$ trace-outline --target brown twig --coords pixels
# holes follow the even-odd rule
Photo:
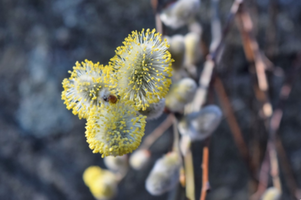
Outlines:
[[[281,169],[283,169],[284,174],[284,178],[285,178],[290,192],[292,196],[299,200],[301,199],[301,189],[299,189],[294,175],[292,172],[292,168],[290,164],[290,162],[286,155],[286,153],[281,140],[279,137],[276,137],[276,146],[279,157],[281,161],[280,163]]]
[[[216,59],[219,55],[220,57],[220,52],[224,43],[224,41],[229,31],[234,18],[242,2],[242,0],[235,0],[231,8],[230,13],[226,22],[221,38],[217,38],[219,41],[212,50],[210,54],[208,55],[207,56],[206,61],[204,65],[203,71],[199,79],[199,86],[197,90],[193,101],[189,107],[186,112],[198,111],[205,102],[209,85],[212,79],[213,70],[214,70],[216,63]],[[212,41],[213,44],[216,41]]]
[[[216,76],[214,79],[214,88],[215,90],[223,110],[223,112],[225,116],[231,130],[235,143],[238,148],[241,155],[246,164],[251,176],[254,180],[258,180],[255,174],[254,168],[251,162],[249,151],[245,142],[244,141],[242,134],[232,108],[224,87],[222,82],[220,78]]]
[[[203,152],[202,171],[203,169],[202,178],[202,186],[200,200],[205,200],[206,198],[207,193],[210,189],[209,176],[209,144],[210,140],[209,138],[207,139],[206,140],[204,144],[203,151]]]
[[[266,189],[268,185],[269,177],[268,175],[270,166],[269,159],[269,155],[267,151],[264,159],[262,163],[259,175],[259,181],[258,185],[257,190],[250,198],[252,200],[258,200],[262,194],[263,194]]]
[[[275,151],[278,150],[280,158],[283,162],[280,162],[283,167],[285,175],[284,177],[285,177],[289,186],[289,189],[292,195],[299,199],[301,198],[299,192],[297,184],[295,179],[291,171],[292,171],[290,166],[289,165],[289,161],[286,156],[282,143],[280,139],[277,135],[283,114],[283,111],[285,103],[289,96],[291,92],[293,82],[296,78],[298,73],[297,74],[298,69],[299,71],[301,59],[300,61],[300,54],[296,62],[290,72],[287,76],[285,81],[280,91],[279,100],[275,110],[271,118],[270,124],[270,128],[269,133],[274,141],[275,147]],[[278,173],[277,168],[275,169],[271,169],[273,178]]]
[[[158,32],[162,34],[163,34],[163,26],[162,22],[160,18],[160,14],[158,13],[157,12],[155,16],[156,28],[157,32]]]
[[[272,151],[272,156],[275,156],[276,148],[281,161],[280,164],[281,164],[285,174],[284,178],[286,179],[289,186],[289,189],[292,195],[299,199],[301,198],[299,193],[298,187],[290,166],[280,139],[277,135],[282,117],[285,102],[289,96],[290,92],[291,92],[292,84],[296,77],[297,71],[300,66],[300,61],[295,65],[291,71],[287,76],[285,82],[280,90],[279,101],[276,106],[276,108],[271,118],[270,123],[269,130],[270,140],[267,147],[267,152]],[[280,182],[279,179],[278,165],[274,163],[268,163],[269,156],[267,155],[264,160],[260,172],[260,183],[256,192],[251,199],[258,199],[265,190],[267,186],[268,180],[266,179],[269,167],[269,164],[271,164],[271,168],[270,172],[272,177],[276,183]],[[270,158],[271,161],[275,162],[275,158]],[[270,142],[271,140],[274,142]]]
[[[275,0],[270,0],[269,5],[269,16],[269,23],[268,23],[265,39],[266,37],[266,42],[265,51],[266,53],[270,58],[274,56],[278,53],[277,38],[277,20],[278,8],[277,1]]]
[[[264,91],[265,93],[268,89],[268,85],[267,78],[265,72],[265,63],[259,49],[259,46],[253,34],[253,23],[249,14],[246,9],[247,8],[241,7],[240,11],[238,14],[238,18],[241,22],[239,27],[243,38],[243,43],[246,50],[247,59],[250,61],[255,63],[256,75],[257,75],[258,83],[260,90]]]
[[[158,13],[159,1],[157,0],[150,0],[151,5],[153,9],[155,16],[155,21],[157,33],[158,32],[160,33],[163,34],[163,27],[162,20],[161,22],[159,11]]]
[[[138,148],[142,149],[146,149],[150,148],[150,147],[166,130],[172,125],[174,116],[172,115],[174,114],[169,114],[167,118],[151,133],[144,139],[140,147]]]
[[[254,88],[256,97],[259,101],[261,105],[262,116],[266,127],[266,129],[269,133],[269,139],[267,147],[269,154],[271,169],[270,173],[271,173],[273,180],[273,185],[281,192],[281,184],[279,176],[278,167],[278,162],[277,153],[275,147],[275,140],[274,136],[271,132],[270,126],[272,125],[271,121],[271,117],[273,113],[273,109],[268,96],[268,87],[269,89],[267,78],[265,71],[266,67],[260,51],[259,46],[253,34],[253,24],[250,15],[245,7],[241,7],[240,11],[238,15],[239,23],[239,28],[243,39],[243,43],[247,59],[250,63],[254,63],[258,84],[254,84]]]

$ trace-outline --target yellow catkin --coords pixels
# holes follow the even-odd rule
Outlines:
[[[145,32],[144,28],[141,32],[134,31],[127,37],[123,43],[123,46],[117,47],[115,56],[111,60],[110,64],[116,72],[116,77],[118,81],[118,92],[124,99],[133,101],[138,109],[146,110],[149,104],[158,102],[165,97],[168,92],[171,83],[172,69],[172,62],[171,55],[167,50],[169,46],[166,40],[161,40],[161,34],[157,33],[154,28],[151,32],[148,28]]]
[[[99,107],[106,103],[108,96],[115,93],[116,83],[114,84],[112,73],[112,69],[108,66],[99,65],[99,63],[94,63],[90,61],[86,60],[81,63],[77,62],[73,69],[69,78],[65,78],[62,83],[64,89],[62,93],[62,99],[66,105],[67,109],[72,109],[73,114],[78,116],[80,118],[87,118],[89,114],[89,110],[95,107]]]
[[[114,174],[111,172],[107,170],[101,169],[100,167],[96,166],[90,166],[84,171],[83,176],[84,183],[88,186],[91,192],[96,199],[109,199],[115,196],[117,189],[117,180]]]
[[[145,116],[138,114],[136,110],[132,104],[128,101],[120,101],[115,104],[111,104],[101,109],[94,108],[90,111],[90,115],[87,121],[86,130],[86,137],[90,147],[93,151],[93,153],[101,153],[103,157],[112,155],[113,156],[120,156],[129,153],[138,148],[144,133],[146,123]]]

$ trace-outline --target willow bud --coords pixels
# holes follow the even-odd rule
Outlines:
[[[187,24],[194,19],[194,18],[198,12],[200,7],[200,0],[180,0],[171,4],[161,12],[160,17],[160,18],[165,25],[170,27],[174,29],[177,29]]]
[[[186,104],[192,101],[196,91],[197,87],[197,86],[194,80],[190,78],[185,78],[183,79],[177,83],[173,84],[170,90],[170,91],[166,97],[166,106],[169,110],[174,112],[178,112],[183,110]]]
[[[218,126],[220,122],[222,117],[222,113],[219,107],[218,107],[214,105],[210,105],[205,107],[198,112],[191,113],[184,117],[179,123],[178,127],[181,134],[185,135],[189,135],[192,141],[197,140],[202,140],[206,138],[211,134],[214,132],[214,131]]]
[[[164,110],[165,106],[165,100],[164,98],[162,99],[157,103],[153,103],[149,105],[150,106],[145,109],[147,110],[143,110],[141,109],[140,108],[139,113],[147,117],[147,120],[158,119],[156,118],[160,117]]]
[[[169,45],[170,43],[169,52],[170,52],[172,57],[175,61],[172,64],[173,69],[175,70],[179,70],[183,65],[185,53],[185,46],[184,37],[181,35],[174,35],[174,36],[170,38]]]
[[[179,172],[181,165],[181,160],[179,155],[175,152],[171,152],[171,153],[164,155],[161,159],[157,160],[155,164],[146,181],[146,188],[149,193],[153,195],[160,195],[172,189],[179,181]]]
[[[135,170],[139,170],[145,167],[149,161],[150,159],[150,152],[148,150],[142,149],[138,149],[131,154],[129,162],[130,162],[131,167],[135,169]]]
[[[189,69],[190,68],[194,66],[199,62],[201,57],[200,40],[200,36],[199,34],[194,32],[191,32],[185,35],[185,56],[185,67]]]
[[[122,155],[124,156],[115,156],[117,157],[112,156],[108,156],[104,158],[104,162],[108,169],[115,173],[117,173],[121,175],[125,175],[128,169],[128,159],[126,155]]]

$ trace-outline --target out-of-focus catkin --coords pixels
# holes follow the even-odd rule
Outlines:
[[[107,170],[101,169],[100,167],[96,166],[90,166],[84,171],[83,176],[84,183],[88,186],[91,192],[96,199],[101,200],[107,200],[112,198],[116,195],[117,191],[117,180],[115,175],[111,172]]]
[[[179,112],[183,110],[185,105],[193,100],[197,87],[197,86],[194,80],[190,78],[185,78],[180,81],[179,82],[172,85],[170,91],[166,97],[166,107],[171,111],[175,112]]]
[[[200,40],[200,36],[199,34],[194,32],[190,32],[185,35],[185,66],[186,68],[190,68],[196,65],[200,59],[201,57]]]
[[[165,100],[164,98],[162,99],[157,103],[153,103],[148,105],[150,106],[145,109],[147,110],[143,110],[141,109],[140,108],[139,113],[147,117],[147,120],[151,120],[156,119],[159,117],[160,117],[164,110],[165,106]]]
[[[169,41],[168,41],[170,45],[169,50],[173,59],[175,60],[172,64],[173,69],[175,70],[179,70],[183,66],[185,54],[185,41],[183,36],[178,34],[179,35],[175,35],[171,37],[170,37]]]
[[[222,113],[219,107],[218,107],[214,105],[210,105],[205,107],[198,112],[191,113],[187,115],[180,121],[178,126],[179,128],[180,133],[184,135],[188,135],[191,139],[192,141],[197,140],[202,140],[204,139],[214,132],[214,131],[218,126],[220,122],[222,117]]]
[[[261,198],[261,200],[280,200],[281,196],[281,192],[276,188],[275,187],[271,187],[267,189],[264,193]]]
[[[119,174],[120,175],[125,175],[128,170],[128,160],[127,155],[123,155],[121,156],[115,156],[117,157],[112,156],[108,156],[104,158],[104,162],[108,169],[115,173]]]
[[[150,159],[150,155],[151,155],[149,151],[145,149],[138,149],[131,154],[129,162],[130,162],[131,167],[135,169],[135,170],[139,170],[145,167],[149,161]]]
[[[155,164],[146,181],[146,188],[149,193],[153,195],[160,195],[172,189],[179,181],[179,172],[181,165],[181,160],[179,155],[175,152],[171,152],[163,156],[161,159],[157,160]]]
[[[161,12],[160,17],[164,24],[174,29],[177,29],[193,21],[196,15],[199,11],[200,5],[200,0],[178,0],[180,1],[176,1],[168,6]]]

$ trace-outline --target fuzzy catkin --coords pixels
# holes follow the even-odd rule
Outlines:
[[[178,183],[179,179],[179,172],[181,165],[181,160],[179,155],[175,152],[171,152],[163,156],[161,159],[157,160],[152,170],[146,180],[146,188],[149,193],[153,195],[160,195],[168,191],[174,187]]]
[[[177,29],[191,22],[199,11],[200,5],[200,0],[179,0],[166,7],[160,15],[160,18],[165,25],[170,27],[174,29]]]
[[[87,121],[86,130],[86,137],[90,147],[93,151],[93,153],[101,153],[102,157],[109,156],[120,156],[124,154],[130,153],[134,150],[140,145],[141,139],[143,137],[146,123],[145,119],[146,117],[141,115],[137,113],[137,111],[131,103],[127,101],[120,101],[115,104],[111,104],[101,109],[94,108],[96,109],[91,110],[90,115]]]
[[[73,114],[78,115],[79,118],[87,118],[89,115],[89,110],[94,108],[103,106],[108,103],[107,100],[110,95],[115,95],[116,84],[110,82],[111,76],[111,68],[108,66],[99,65],[99,63],[94,64],[93,62],[86,60],[80,64],[80,63],[76,61],[76,66],[74,66],[69,79],[65,78],[62,83],[64,90],[62,93],[62,99],[66,105],[67,109],[72,109]]]
[[[123,46],[117,47],[116,54],[111,60],[110,65],[115,69],[118,83],[118,87],[117,90],[122,98],[133,102],[139,111],[141,108],[144,112],[152,103],[158,103],[161,99],[165,97],[168,92],[171,83],[172,69],[172,61],[170,53],[167,50],[169,46],[166,41],[161,39],[161,34],[157,33],[154,28],[151,32],[148,28],[145,32],[144,28],[141,32],[133,31],[132,34],[127,37],[123,43]]]
[[[214,105],[210,105],[205,107],[198,112],[191,113],[186,116],[179,122],[178,126],[180,133],[184,135],[188,135],[191,139],[193,141],[198,140],[202,140],[204,139],[214,132],[220,123],[222,117],[222,113],[219,107],[218,107]]]
[[[175,112],[179,112],[183,110],[185,105],[193,100],[193,98],[197,88],[197,86],[194,80],[190,78],[185,78],[180,81],[179,82],[172,85],[170,91],[166,97],[166,107],[171,111]]]

